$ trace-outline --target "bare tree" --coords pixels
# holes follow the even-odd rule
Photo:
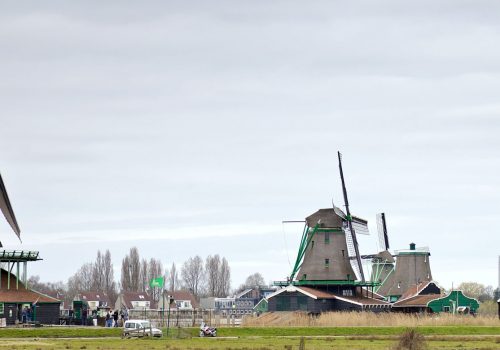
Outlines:
[[[123,258],[121,268],[121,279],[120,286],[121,290],[126,291],[131,291],[132,286],[131,277],[130,259],[128,255],[127,255]]]
[[[103,291],[104,289],[104,257],[98,249],[95,263],[93,265],[92,277],[93,281],[92,289],[94,290]]]
[[[62,281],[56,282],[41,282],[39,277],[40,276],[36,275],[34,276],[30,276],[30,277],[27,282],[28,288],[35,290],[42,293],[53,293],[57,292],[61,293],[65,293],[66,289],[66,287]]]
[[[132,291],[136,292],[140,290],[139,286],[140,284],[139,280],[141,267],[139,253],[137,248],[133,246],[130,250],[129,254],[125,256],[122,261],[121,274],[121,286],[122,290],[127,291]]]
[[[231,289],[231,285],[230,268],[228,262],[224,256],[222,260],[221,266],[219,272],[220,277],[219,278],[219,287],[218,285],[219,296],[223,297],[229,295],[230,289]]]
[[[172,264],[169,275],[169,291],[174,291],[178,290],[180,286],[180,282],[179,277],[175,263],[172,263]]]
[[[111,254],[109,250],[106,250],[104,257],[104,266],[103,271],[104,287],[103,285],[104,290],[110,299],[112,301],[116,300],[117,296],[116,283],[114,279],[114,271],[112,262],[111,258]]]
[[[89,291],[93,289],[94,285],[93,278],[94,267],[92,263],[86,263],[71,277],[68,280],[68,293],[71,297],[81,292]]]
[[[139,289],[141,292],[145,292],[148,288],[149,287],[148,270],[148,264],[147,260],[143,258],[141,262],[139,284]]]
[[[181,269],[182,282],[184,287],[189,290],[198,298],[203,288],[204,274],[203,259],[198,255],[193,258],[191,256],[183,265]]]
[[[163,269],[161,261],[158,259],[151,258],[148,265],[148,282],[155,278],[157,278],[162,277],[163,273]],[[156,287],[152,287],[150,293],[153,299],[157,302],[159,301],[163,288]]]
[[[210,296],[221,297],[228,296],[230,289],[230,268],[226,258],[222,258],[222,261],[218,254],[212,256],[209,255],[206,259],[205,266],[205,271],[207,280],[206,284],[207,290],[207,294]]]
[[[208,296],[212,296],[214,297],[218,296],[218,287],[219,271],[220,259],[219,255],[212,256],[210,255],[206,257],[205,265],[206,279],[207,279],[206,283],[207,291]]]
[[[247,277],[245,281],[238,289],[238,291],[242,291],[246,289],[259,287],[265,285],[265,281],[264,278],[261,273],[257,272]]]

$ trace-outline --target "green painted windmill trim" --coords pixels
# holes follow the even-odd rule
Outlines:
[[[307,286],[308,285],[348,285],[365,286],[369,286],[374,287],[380,285],[380,283],[378,282],[372,282],[366,281],[366,282],[351,280],[300,280],[296,281],[293,281],[292,284],[300,286],[303,285]]]
[[[374,263],[376,266],[376,267],[373,280],[376,281],[378,281],[380,276],[383,269],[383,268],[379,267],[382,265],[379,260],[378,262]]]
[[[384,280],[385,281],[382,281],[374,291],[376,292],[380,289],[382,285],[384,285],[387,280],[391,274],[395,271],[395,266],[393,266],[393,267],[390,272],[389,272]]]
[[[311,231],[310,227],[306,224],[304,228],[296,260],[292,272],[290,276],[290,281],[292,281],[300,268],[306,251],[314,236],[318,232],[342,232],[342,229],[338,227],[328,228],[320,228],[318,223]],[[309,238],[307,237],[309,233]]]
[[[304,227],[303,233],[301,239],[301,241],[298,252],[294,267],[290,276],[290,281],[292,281],[293,280],[301,265],[303,257],[305,253],[306,249],[319,226],[319,222],[314,228],[311,233],[309,239],[307,237],[310,230],[306,223]]]

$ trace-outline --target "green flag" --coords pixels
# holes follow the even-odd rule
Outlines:
[[[159,278],[154,278],[150,280],[150,287],[153,288],[157,287],[158,288],[162,288],[164,284],[164,277],[157,277]]]

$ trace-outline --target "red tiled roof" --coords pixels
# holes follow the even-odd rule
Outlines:
[[[419,292],[426,288],[432,281],[423,281],[425,282],[421,282],[417,285],[413,285],[410,287],[401,295],[400,300],[403,299],[405,299],[418,295],[418,291]]]
[[[388,303],[384,301],[378,299],[362,296],[352,297],[354,296],[342,296],[336,295],[330,292],[320,290],[308,287],[301,287],[303,286],[297,288],[315,296],[320,299],[335,299],[366,306],[367,305],[388,305]]]
[[[403,300],[398,301],[392,305],[394,306],[392,307],[426,307],[429,302],[439,298],[443,296],[439,294],[429,294],[427,295],[419,295],[408,298]]]
[[[1,279],[0,298],[0,302],[21,302],[32,303],[36,302],[45,303],[61,303],[58,299],[50,297],[50,296],[25,288],[24,284],[20,281],[16,284],[16,277],[14,274],[10,274],[10,289],[7,289],[8,285],[9,278],[7,270],[1,269]]]
[[[129,309],[133,309],[133,307],[132,302],[137,301],[149,301],[150,303],[150,308],[154,308],[154,302],[149,294],[145,292],[122,292],[120,295],[122,299],[122,303],[126,304],[124,306]]]
[[[313,288],[300,286],[301,287],[297,287],[297,288],[315,296],[318,298],[323,299],[334,299],[337,297],[332,293],[316,289]]]

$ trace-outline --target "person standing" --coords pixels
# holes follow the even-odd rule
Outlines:
[[[114,327],[118,327],[118,310],[115,310],[113,314],[114,326]]]
[[[105,322],[105,326],[107,327],[111,327],[110,323],[111,319],[111,317],[110,312],[107,312],[106,315]]]
[[[23,324],[26,323],[27,319],[27,307],[25,306],[22,311],[22,320],[21,320]]]

